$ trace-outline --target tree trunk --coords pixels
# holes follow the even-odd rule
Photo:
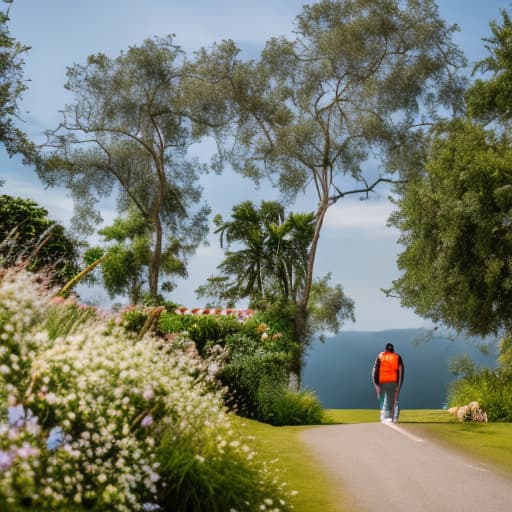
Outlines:
[[[148,277],[149,285],[149,293],[152,300],[156,302],[158,300],[159,290],[159,277],[162,247],[162,227],[159,216],[154,219],[155,231],[155,241],[149,267],[149,273]]]
[[[313,275],[315,259],[322,225],[328,208],[327,199],[321,202],[316,215],[317,219],[313,238],[310,250],[308,256],[305,285],[302,298],[296,302],[295,307],[294,330],[294,336],[300,346],[300,353],[295,357],[295,361],[293,361],[291,373],[296,375],[289,379],[297,382],[297,389],[300,389],[301,383],[301,374],[304,361],[303,360],[305,351],[311,340],[308,330],[308,306],[313,280]]]

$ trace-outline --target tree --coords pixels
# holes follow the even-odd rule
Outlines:
[[[390,221],[402,231],[400,241],[405,248],[398,258],[398,265],[403,273],[388,292],[398,294],[403,305],[413,308],[418,314],[461,331],[483,336],[510,333],[512,322],[512,263],[510,256],[512,249],[511,224],[512,198],[512,150],[508,126],[512,104],[512,96],[509,92],[510,84],[506,78],[512,70],[508,56],[512,41],[511,23],[507,14],[502,11],[503,25],[491,22],[492,38],[487,39],[490,55],[474,68],[490,72],[491,76],[486,79],[479,78],[467,92],[468,112],[467,119],[439,126],[433,141],[425,174],[419,176],[404,187],[398,201],[399,210]],[[493,129],[485,128],[491,122]]]
[[[311,241],[313,215],[301,214],[290,214],[286,219],[283,206],[274,201],[262,201],[260,208],[256,208],[251,201],[245,201],[232,209],[232,220],[225,222],[219,214],[215,217],[214,222],[217,227],[216,233],[220,235],[221,247],[226,247],[226,259],[218,266],[226,276],[236,276],[231,286],[230,294],[238,299],[251,298],[252,307],[259,303],[270,302],[279,299],[297,301],[303,279],[304,258],[307,253],[307,247]],[[228,250],[233,246],[238,244],[242,246],[240,250],[234,251]]]
[[[473,70],[492,74],[488,79],[481,78],[476,80],[466,95],[469,116],[474,119],[486,124],[496,121],[500,123],[508,123],[512,117],[512,22],[506,10],[500,10],[502,18],[501,26],[497,21],[491,21],[490,28],[493,36],[484,39],[489,56],[478,63]]]
[[[202,135],[202,126],[187,109],[187,95],[183,83],[185,79],[181,70],[183,54],[170,37],[147,40],[140,46],[131,47],[116,58],[110,58],[103,54],[89,55],[86,65],[75,65],[68,68],[66,88],[74,94],[74,102],[65,107],[61,124],[56,130],[48,132],[47,152],[38,162],[38,174],[49,185],[61,184],[69,188],[75,201],[76,212],[73,221],[74,227],[90,233],[92,224],[102,220],[94,207],[100,199],[117,193],[117,207],[120,214],[134,208],[142,218],[151,236],[147,280],[151,297],[156,300],[160,291],[159,281],[165,252],[177,243],[183,263],[203,240],[207,230],[208,207],[200,203],[202,189],[198,185],[199,174],[206,170],[198,161],[186,158],[188,147]]]
[[[47,218],[48,214],[47,210],[39,206],[33,201],[29,199],[16,198],[6,195],[0,195],[0,202],[0,262],[1,266],[12,266],[21,261],[26,262],[30,271],[50,271],[51,281],[56,284],[64,284],[78,272],[77,262],[78,256],[78,247],[75,241],[67,235],[63,226],[54,221]]]
[[[284,207],[276,201],[262,201],[259,209],[249,200],[233,207],[231,220],[225,222],[220,215],[215,216],[216,233],[220,235],[221,247],[225,247],[225,258],[218,267],[220,275],[211,277],[207,285],[196,289],[197,296],[212,297],[220,304],[224,302],[233,303],[241,299],[249,299],[249,307],[264,310],[278,307],[284,320],[291,311],[290,325],[294,326],[294,315],[297,305],[301,303],[305,288],[308,251],[314,237],[315,219],[313,213],[291,213],[286,216]],[[302,349],[297,352],[297,359],[292,363],[299,380],[303,354],[314,330],[331,330],[336,332],[346,318],[353,318],[353,302],[346,297],[341,286],[331,287],[329,275],[314,282],[312,288],[312,299],[309,304],[311,319],[307,336],[297,341]]]
[[[148,292],[147,287],[146,270],[151,260],[151,233],[144,218],[134,209],[128,212],[127,218],[117,218],[112,225],[102,229],[97,233],[102,236],[106,245],[105,251],[107,256],[100,270],[101,282],[112,299],[117,295],[127,295],[131,304],[140,304]],[[170,243],[162,254],[161,269],[163,275],[178,275],[186,278],[186,269],[182,261],[178,256],[181,249],[178,239]],[[84,258],[87,264],[92,264],[104,252],[104,248],[94,247],[86,252]],[[162,284],[162,290],[170,292],[173,288],[173,282],[167,281]]]
[[[238,171],[256,180],[268,178],[291,200],[304,191],[315,204],[313,239],[308,249],[303,291],[296,308],[295,326],[297,339],[304,339],[307,331],[308,309],[314,276],[314,265],[325,215],[331,206],[351,194],[366,195],[374,191],[379,183],[405,179],[422,167],[424,153],[423,136],[442,110],[455,113],[462,105],[463,79],[457,76],[457,69],[466,62],[450,39],[455,27],[448,27],[439,17],[436,5],[430,0],[407,2],[396,0],[325,0],[307,6],[296,19],[296,39],[274,38],[268,42],[258,62],[243,63],[236,59],[237,49],[228,43],[216,47],[210,54],[220,64],[214,68],[208,65],[207,52],[200,54],[196,62],[214,84],[223,80],[231,101],[237,108],[235,142],[236,151],[224,153]],[[383,161],[383,174],[377,174],[368,161],[373,156]]]
[[[29,47],[23,45],[10,36],[8,25],[9,19],[9,7],[4,11],[0,12],[0,140],[3,144],[9,156],[20,153],[26,154],[30,146],[25,134],[16,126],[14,121],[18,116],[18,102],[26,88],[23,78],[23,64],[22,55],[28,51]],[[2,0],[6,4],[12,4],[12,0]]]
[[[434,141],[425,175],[410,182],[397,203],[399,208],[390,221],[403,232],[399,240],[406,248],[398,257],[398,266],[402,273],[401,277],[393,282],[393,292],[398,294],[403,305],[413,308],[417,313],[436,322],[442,322],[458,330],[466,330],[471,334],[487,336],[509,326],[512,316],[512,263],[510,259],[512,245],[510,212],[512,208],[512,152],[509,142],[478,126],[467,122],[459,122],[440,134]]]

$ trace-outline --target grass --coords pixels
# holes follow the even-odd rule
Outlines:
[[[347,424],[377,422],[380,420],[378,410],[358,409],[326,409],[324,412],[324,424]],[[454,422],[454,418],[447,411],[439,410],[405,410],[400,412],[400,423],[421,423],[428,422],[439,423]]]
[[[494,467],[512,478],[512,423],[491,423],[485,424],[463,423],[454,421],[450,423],[427,423],[407,425],[408,430],[434,439],[449,447],[456,449]]]
[[[299,434],[309,427],[274,427],[247,419],[238,418],[237,422],[243,430],[244,434],[254,436],[257,449],[263,457],[270,460],[277,458],[282,477],[288,484],[289,488],[299,491],[293,502],[295,512],[309,512],[313,510],[321,510],[327,512],[342,512],[349,509],[343,506],[343,493],[333,485],[330,475],[318,467],[307,447],[299,440]],[[482,424],[460,423],[445,410],[403,410],[400,416],[400,425],[412,432],[432,439],[471,456],[480,461],[491,465],[508,476],[512,476],[512,423],[494,423]],[[324,411],[324,424],[348,424],[374,422],[379,422],[378,410],[351,410],[329,409]]]
[[[282,480],[286,482],[288,490],[295,490],[299,493],[293,497],[294,512],[309,512],[314,511],[341,512],[345,510],[341,505],[343,494],[331,482],[331,476],[317,465],[307,447],[300,440],[298,435],[308,427],[287,426],[283,427],[275,427],[255,421],[243,418],[235,418],[236,424],[243,434],[247,436],[254,436],[253,444],[261,457],[267,460],[278,459],[278,466],[280,470]]]

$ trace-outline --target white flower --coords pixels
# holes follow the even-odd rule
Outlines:
[[[142,395],[145,400],[152,400],[155,396],[155,394],[152,388],[148,387],[146,388],[145,388]]]

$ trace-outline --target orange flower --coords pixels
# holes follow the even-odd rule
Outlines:
[[[267,325],[264,323],[260,323],[257,328],[257,332],[260,333],[264,333],[267,329]]]

